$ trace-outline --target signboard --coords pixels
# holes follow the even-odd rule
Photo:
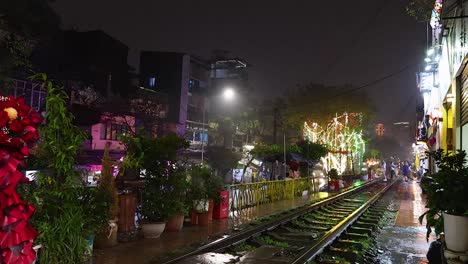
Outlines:
[[[429,92],[434,86],[434,77],[432,72],[420,72],[419,75],[419,86],[420,92]]]

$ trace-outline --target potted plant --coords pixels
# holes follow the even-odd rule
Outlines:
[[[177,165],[176,159],[178,150],[185,147],[188,147],[188,143],[174,134],[170,134],[162,138],[153,138],[142,136],[141,138],[144,154],[142,160],[142,168],[145,169],[145,187],[142,196],[142,211],[144,218],[143,229],[144,235],[146,232],[146,237],[158,237],[164,229],[166,222],[169,217],[174,216],[178,213],[184,213],[185,192],[187,187],[186,182],[186,175],[183,168]],[[182,224],[183,222],[183,214],[182,216]],[[154,232],[150,234],[149,231]]]
[[[220,195],[220,191],[222,191],[224,187],[223,179],[220,177],[216,175],[210,170],[208,169],[209,170],[205,179],[206,183],[207,192],[207,196],[209,200],[209,203],[208,218],[210,222],[213,218],[213,214],[214,206],[219,204],[222,200],[222,198]]]
[[[329,183],[329,188],[331,184],[333,186],[333,190],[338,190],[339,188],[339,184],[338,180],[340,179],[340,175],[339,177],[338,172],[336,169],[332,168],[329,172],[328,175],[330,180]]]
[[[107,247],[111,247],[117,245],[117,234],[118,228],[117,223],[118,219],[117,218],[119,211],[119,207],[118,194],[115,181],[113,174],[112,162],[109,153],[109,144],[106,144],[102,161],[101,175],[98,186],[97,190],[102,193],[108,206],[108,223],[105,227],[98,231],[96,242],[97,247],[103,248]]]
[[[437,236],[443,231],[445,234],[446,247],[450,250],[456,252],[464,252],[468,251],[468,204],[466,200],[466,194],[468,191],[468,169],[465,151],[459,151],[454,154],[448,154],[441,150],[428,153],[429,157],[433,158],[439,170],[435,173],[424,178],[420,184],[427,194],[426,208],[429,209],[419,217],[420,224],[426,218],[427,238],[428,239],[433,227]]]
[[[167,205],[167,198],[164,196],[167,191],[167,177],[161,173],[162,174],[154,174],[147,171],[144,188],[142,195],[142,206],[143,222],[142,229],[145,238],[158,238],[164,230],[170,209]]]
[[[188,197],[188,204],[192,206],[192,214],[191,221],[193,225],[199,224],[198,218],[199,214],[208,214],[209,208],[209,198],[207,188],[207,179],[211,172],[209,168],[205,166],[193,166],[190,171],[189,192]],[[208,215],[206,215],[206,221],[208,221]],[[203,216],[205,220],[205,215]]]
[[[169,171],[171,172],[168,176],[168,185],[170,189],[168,192],[166,197],[167,201],[167,206],[169,210],[168,215],[169,217],[166,226],[165,231],[179,231],[182,229],[184,220],[185,213],[187,212],[187,205],[185,200],[187,188],[188,188],[187,175],[184,168],[177,165],[173,165]]]

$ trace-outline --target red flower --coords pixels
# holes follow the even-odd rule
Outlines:
[[[22,155],[27,157],[28,155],[29,157],[29,148],[26,146],[25,146],[21,148],[20,152]]]
[[[23,126],[29,126],[31,124],[31,120],[27,117],[24,118],[20,121]]]
[[[18,110],[18,114],[20,117],[24,117],[25,116],[29,113],[31,109],[28,105],[22,104],[20,104],[16,109]]]
[[[23,141],[28,143],[29,142],[34,141],[39,139],[39,134],[37,130],[32,127],[28,126],[30,127],[26,127],[27,133],[25,133],[22,137]]]
[[[4,127],[8,122],[10,120],[8,115],[6,111],[1,110],[0,113],[0,127]]]
[[[20,138],[16,137],[12,137],[11,140],[10,144],[14,147],[19,148],[25,145],[23,141]]]
[[[12,132],[17,133],[23,132],[24,129],[20,122],[18,120],[14,120],[10,123],[9,128]]]
[[[0,131],[0,144],[2,144],[3,142],[3,144],[8,142],[11,138],[10,136],[3,131]]]
[[[31,120],[32,124],[36,126],[41,124],[42,123],[42,119],[43,119],[41,115],[37,112],[35,111],[31,111],[29,116]]]
[[[2,160],[8,158],[9,154],[8,151],[6,151],[2,149],[0,149],[0,160]]]

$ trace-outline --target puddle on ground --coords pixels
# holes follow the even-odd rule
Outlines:
[[[378,256],[381,264],[400,263],[411,264],[428,263],[426,256],[430,243],[427,242],[425,237],[426,231],[425,226],[415,227],[386,226],[388,227],[383,228],[376,238],[377,247],[384,252]],[[430,242],[436,238],[431,237]]]

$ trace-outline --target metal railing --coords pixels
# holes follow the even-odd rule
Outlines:
[[[303,195],[304,191],[310,193],[318,191],[317,181],[310,177],[305,178],[291,179],[286,180],[270,181],[265,181],[252,183],[236,184],[230,185],[230,210],[233,211],[240,210],[262,204],[299,197]],[[313,182],[315,182],[315,187],[313,183]]]

